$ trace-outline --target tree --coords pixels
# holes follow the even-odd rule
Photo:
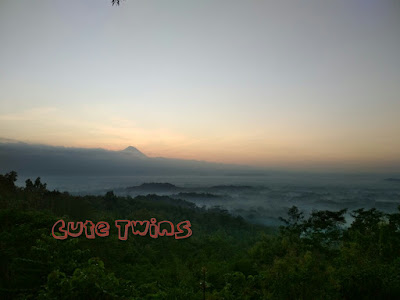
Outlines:
[[[112,5],[120,5],[120,0],[112,0]]]
[[[348,209],[343,209],[338,211],[330,211],[326,210],[318,211],[313,211],[308,219],[305,224],[304,237],[312,246],[327,248],[337,248],[340,243],[346,221],[344,216]]]
[[[3,175],[0,175],[0,188],[3,189],[10,191],[14,191],[16,189],[15,184],[18,175],[17,174],[14,170],[10,172]]]
[[[90,258],[87,266],[83,268],[78,268],[73,272],[72,276],[68,276],[64,273],[58,270],[55,270],[48,275],[48,279],[46,284],[40,293],[39,299],[126,299],[132,296],[134,289],[130,282],[118,279],[114,274],[109,272],[105,269],[103,261],[98,258]]]
[[[113,191],[108,191],[105,195],[104,197],[105,201],[105,205],[107,210],[111,210],[111,209],[115,208],[117,200],[117,198],[114,193]]]

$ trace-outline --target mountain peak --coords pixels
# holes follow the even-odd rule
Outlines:
[[[140,151],[138,149],[132,146],[129,146],[122,151]]]
[[[121,151],[121,152],[129,154],[139,158],[146,158],[148,157],[136,148],[132,146],[128,146],[128,147]]]

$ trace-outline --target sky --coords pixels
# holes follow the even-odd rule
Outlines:
[[[354,169],[400,167],[400,1],[344,0],[331,1],[193,0],[128,0],[114,7],[109,0],[1,0],[0,8],[0,137],[28,142],[70,147],[101,148],[116,150],[132,145],[147,155],[272,167],[305,168],[344,166]]]

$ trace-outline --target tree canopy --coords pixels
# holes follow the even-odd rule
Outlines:
[[[296,207],[290,208],[280,228],[270,228],[252,224],[219,208],[200,208],[189,202],[164,196],[151,195],[132,197],[120,197],[109,191],[102,196],[73,196],[66,192],[50,191],[40,179],[26,181],[25,187],[16,186],[17,173],[10,172],[0,176],[0,299],[207,299],[211,300],[238,299],[400,299],[400,209],[388,215],[375,209],[359,209],[351,212],[352,224],[345,224],[346,210],[332,211],[315,211],[307,215]],[[124,241],[119,240],[116,232],[107,237],[97,237],[91,240],[81,237],[59,240],[50,235],[52,225],[61,217],[67,221],[102,220],[112,224],[115,219],[148,219],[152,217],[174,221],[188,219],[192,222],[193,236],[184,240],[177,240],[164,237],[153,239],[147,236],[136,236]]]

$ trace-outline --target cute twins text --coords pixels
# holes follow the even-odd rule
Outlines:
[[[164,236],[175,237],[175,239],[182,239],[190,237],[192,234],[191,225],[190,221],[183,221],[175,225],[169,221],[161,221],[157,222],[156,218],[151,218],[150,221],[146,220],[141,221],[121,220],[115,220],[115,226],[118,231],[118,238],[123,241],[127,240],[130,233],[135,236],[144,236],[148,235],[152,238],[157,238],[160,236]],[[71,237],[78,237],[84,234],[89,239],[94,239],[96,236],[101,237],[107,237],[110,233],[110,226],[108,222],[102,221],[95,223],[91,221],[87,220],[84,222],[69,222],[66,224],[64,220],[60,219],[52,226],[52,236],[56,239],[62,240]]]

